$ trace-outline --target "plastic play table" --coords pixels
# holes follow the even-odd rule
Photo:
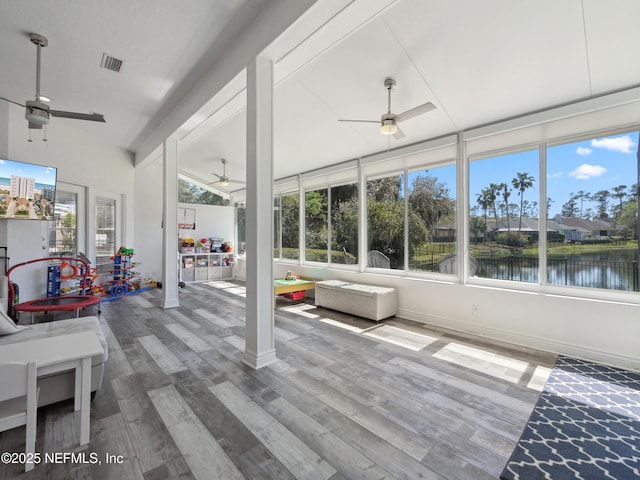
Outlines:
[[[274,282],[274,291],[275,295],[281,295],[293,293],[298,292],[303,292],[307,290],[311,290],[315,288],[315,280],[301,279],[295,280],[275,279]]]

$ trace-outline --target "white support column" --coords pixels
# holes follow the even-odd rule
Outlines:
[[[263,57],[257,57],[247,67],[247,188],[246,211],[247,272],[246,281],[246,325],[245,348],[243,362],[254,369],[260,368],[276,361],[274,337],[273,249],[273,64],[271,60]]]
[[[163,271],[162,276],[164,301],[163,308],[179,307],[178,290],[178,263],[177,214],[178,174],[177,169],[178,147],[176,139],[170,138],[163,142],[163,188],[164,192],[163,199]]]

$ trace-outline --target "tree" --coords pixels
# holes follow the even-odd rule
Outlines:
[[[307,248],[312,249],[326,250],[328,242],[327,233],[327,226],[328,220],[327,216],[328,208],[328,190],[326,188],[318,190],[310,190],[305,193],[305,236]]]
[[[341,256],[337,258],[332,256],[332,263],[346,263],[357,258],[358,248],[358,193],[357,183],[331,187],[331,251],[347,252],[354,257]]]
[[[511,192],[508,188],[507,184],[503,182],[500,185],[500,190],[502,193],[503,202],[503,207],[505,211],[505,215],[507,224],[507,231],[508,237],[510,234],[510,223],[509,204],[508,200],[511,194]]]
[[[597,211],[598,218],[603,219],[608,217],[607,211],[608,209],[608,199],[610,196],[610,192],[607,190],[601,190],[592,195],[594,201],[598,204]]]
[[[578,211],[576,197],[574,193],[571,193],[568,201],[562,206],[561,215],[564,217],[575,217]]]
[[[76,217],[75,213],[67,213],[62,219],[60,232],[62,247],[65,252],[75,252],[77,247],[76,242]]]
[[[582,219],[583,217],[583,203],[585,200],[589,201],[592,199],[590,194],[581,190],[576,194],[574,196],[575,199],[580,201],[580,206],[579,215]]]
[[[469,226],[472,238],[477,242],[477,239],[482,235],[483,238],[486,238],[486,215],[484,222],[479,216],[473,216],[469,218]]]
[[[518,191],[520,198],[520,204],[519,223],[518,232],[521,233],[522,224],[522,220],[524,208],[523,201],[524,203],[524,192],[529,188],[533,187],[534,183],[534,177],[529,174],[525,172],[518,172],[516,178],[512,179],[512,184],[514,188]]]
[[[483,210],[484,226],[484,231],[485,235],[483,235],[484,241],[486,241],[487,217],[487,211],[493,205],[491,197],[492,195],[490,188],[483,188],[480,193],[476,195],[476,200],[478,204]]]
[[[455,211],[455,200],[449,197],[449,190],[444,183],[438,182],[438,178],[427,174],[415,177],[412,183],[411,192],[408,199],[410,209],[420,216],[424,224],[431,233],[432,240],[439,222]]]
[[[538,209],[538,202],[536,201],[532,201],[524,200],[523,205],[523,212],[522,217],[534,218],[538,217],[539,214]]]
[[[399,201],[390,202],[383,202],[371,197],[368,200],[368,226],[369,230],[368,247],[371,250],[377,250],[385,254],[391,260],[391,268],[402,268],[404,263],[404,207],[403,203]]]
[[[297,191],[293,193],[280,196],[281,204],[281,226],[282,248],[299,248],[299,196]]]
[[[501,184],[491,183],[488,189],[488,196],[491,206],[493,210],[495,223],[495,228],[497,231],[499,227],[498,225],[498,221],[497,206],[496,202],[498,195],[501,190]]]
[[[613,188],[613,192],[615,192],[610,195],[614,198],[618,200],[618,205],[612,207],[612,216],[617,219],[619,218],[622,213],[624,199],[628,196],[626,191],[627,187],[626,185],[620,185]]]
[[[624,230],[626,235],[631,235],[631,238],[636,239],[638,238],[638,207],[636,201],[627,201],[623,206],[621,214],[617,221],[624,226]]]
[[[182,179],[178,179],[178,202],[195,204],[218,205],[227,205],[230,201],[206,189],[200,187]]]

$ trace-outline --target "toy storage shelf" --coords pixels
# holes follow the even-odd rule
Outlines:
[[[234,257],[232,253],[182,253],[180,256],[180,281],[187,283],[233,279],[233,265]]]

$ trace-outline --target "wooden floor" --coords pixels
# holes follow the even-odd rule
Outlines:
[[[241,363],[244,340],[244,286],[223,282],[208,284],[190,284],[180,291],[180,308],[162,310],[160,290],[145,292],[102,304],[101,322],[110,347],[103,385],[91,407],[91,444],[81,448],[77,445],[77,418],[69,401],[39,410],[36,452],[57,454],[56,463],[39,464],[26,475],[22,465],[0,465],[0,478],[51,479],[271,479],[496,479],[510,456],[555,359],[553,355],[496,344],[399,319],[376,323],[289,300],[278,300],[275,324],[277,362],[256,372]],[[18,452],[24,449],[24,427],[0,434],[0,452]]]

